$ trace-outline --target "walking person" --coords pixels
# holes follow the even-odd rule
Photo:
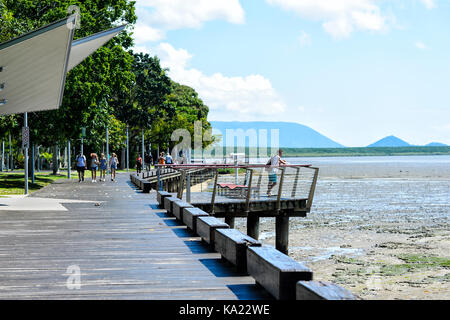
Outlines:
[[[96,153],[91,153],[91,171],[92,183],[97,182],[96,180],[98,165],[100,164],[98,160],[98,157]]]
[[[142,159],[140,154],[138,154],[138,157],[136,159],[136,168],[137,174],[140,174],[142,170]]]
[[[111,181],[115,181],[116,176],[116,172],[119,162],[117,157],[115,153],[112,153],[112,155],[110,161],[111,177]]]
[[[270,168],[267,168],[269,172],[269,176],[268,174],[269,180],[268,185],[267,196],[270,197],[272,196],[271,192],[277,183],[277,171],[276,167],[277,167],[281,164],[286,164],[286,161],[281,159],[283,151],[279,149],[276,155],[272,156],[266,164]]]
[[[79,178],[79,182],[80,182],[84,181],[84,177],[85,169],[87,169],[86,164],[86,157],[82,154],[81,150],[80,152],[76,158],[76,165]]]
[[[165,163],[168,164],[173,164],[173,160],[171,155],[168,153],[165,158]]]
[[[100,181],[106,181],[106,175],[107,163],[107,159],[105,157],[104,153],[101,153],[101,157],[99,162],[100,164]]]
[[[165,159],[164,152],[161,152],[159,156],[158,163],[159,164],[165,164]]]
[[[150,171],[151,169],[152,163],[152,159],[153,161],[151,153],[146,153],[144,157],[144,159],[145,167],[146,171]]]

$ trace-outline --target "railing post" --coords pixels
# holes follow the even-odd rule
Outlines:
[[[284,181],[285,169],[286,168],[281,168],[282,173],[281,174],[279,186],[278,192],[277,199],[276,209],[278,213],[280,212],[281,208],[281,198],[283,186]]]
[[[184,170],[180,170],[180,175],[181,173],[180,180],[177,193],[177,198],[181,199],[183,198],[184,182],[186,178],[186,171]]]
[[[187,203],[191,203],[191,185],[190,176],[190,172],[187,172],[186,179],[186,201]]]
[[[215,169],[216,173],[215,174],[215,178],[213,188],[213,192],[211,200],[211,215],[214,215],[214,207],[216,195],[217,189],[218,175],[218,171],[219,170]]]
[[[298,183],[300,172],[300,168],[296,168],[296,174],[294,184],[291,195],[292,198],[296,198],[295,197],[297,190]]]
[[[159,191],[163,191],[161,177],[161,168],[159,165],[157,168],[157,181],[158,187],[157,187]]]
[[[317,182],[319,170],[319,168],[312,167],[308,167],[311,169],[315,170],[315,171],[309,194],[307,202],[307,210],[309,211],[312,205],[315,189]]]

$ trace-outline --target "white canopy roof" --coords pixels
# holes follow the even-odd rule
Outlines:
[[[0,115],[38,111],[58,108],[61,104],[67,70],[67,62],[72,42],[75,20],[75,15],[64,19],[14,39],[0,45],[0,82],[4,87],[0,94]]]
[[[76,16],[69,17],[4,43],[0,45],[0,115],[57,109],[61,106],[67,72],[83,61],[87,57],[124,29],[125,25],[92,35],[72,42]]]
[[[72,70],[76,66],[80,63],[86,58],[93,53],[99,48],[119,33],[124,29],[126,25],[122,25],[122,26],[107,30],[84,38],[73,41],[70,55],[68,67],[68,71]]]

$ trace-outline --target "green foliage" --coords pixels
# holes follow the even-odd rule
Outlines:
[[[104,147],[107,127],[109,132],[109,142],[111,151],[118,152],[126,143],[125,132],[127,124],[130,129],[130,142],[144,130],[146,140],[150,139],[154,145],[158,143],[162,149],[176,144],[169,139],[173,130],[183,127],[193,133],[194,121],[201,120],[204,131],[211,127],[207,120],[208,109],[192,88],[172,82],[162,67],[158,58],[145,54],[129,51],[133,44],[131,29],[136,20],[135,2],[128,0],[86,0],[82,1],[68,0],[0,0],[0,43],[17,36],[66,17],[74,12],[68,12],[68,7],[74,5],[79,7],[81,16],[80,28],[75,30],[74,40],[126,23],[130,24],[125,31],[115,37],[68,73],[62,105],[58,110],[29,113],[28,118],[32,143],[47,148],[57,145],[64,146],[67,140],[71,140],[73,148],[79,149],[81,137],[81,127],[86,127],[86,136],[83,141],[85,153],[98,152]],[[10,132],[16,152],[20,153],[21,133],[23,115],[14,115],[0,117],[0,136],[6,137]]]
[[[202,125],[202,137],[206,130],[211,130],[211,125],[207,120],[209,109],[198,96],[197,92],[193,89],[187,86],[172,82],[171,87],[171,92],[167,97],[166,103],[171,107],[166,108],[166,112],[157,120],[152,128],[151,136],[152,140],[156,142],[165,149],[168,147],[172,148],[179,141],[171,141],[171,136],[172,132],[179,128],[187,129],[193,138],[194,134],[194,123],[197,121],[201,121]],[[208,142],[204,141],[202,146],[206,146],[214,141]],[[192,147],[194,142],[192,139]]]

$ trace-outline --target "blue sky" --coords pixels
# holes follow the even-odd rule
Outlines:
[[[246,121],[283,121],[296,122],[309,126],[343,145],[354,147],[367,145],[379,139],[392,134],[413,144],[424,144],[434,141],[450,144],[450,0],[137,0],[138,21],[135,31],[135,49],[160,57],[162,65],[170,69],[169,75],[176,81],[193,87],[210,108],[209,120]]]

